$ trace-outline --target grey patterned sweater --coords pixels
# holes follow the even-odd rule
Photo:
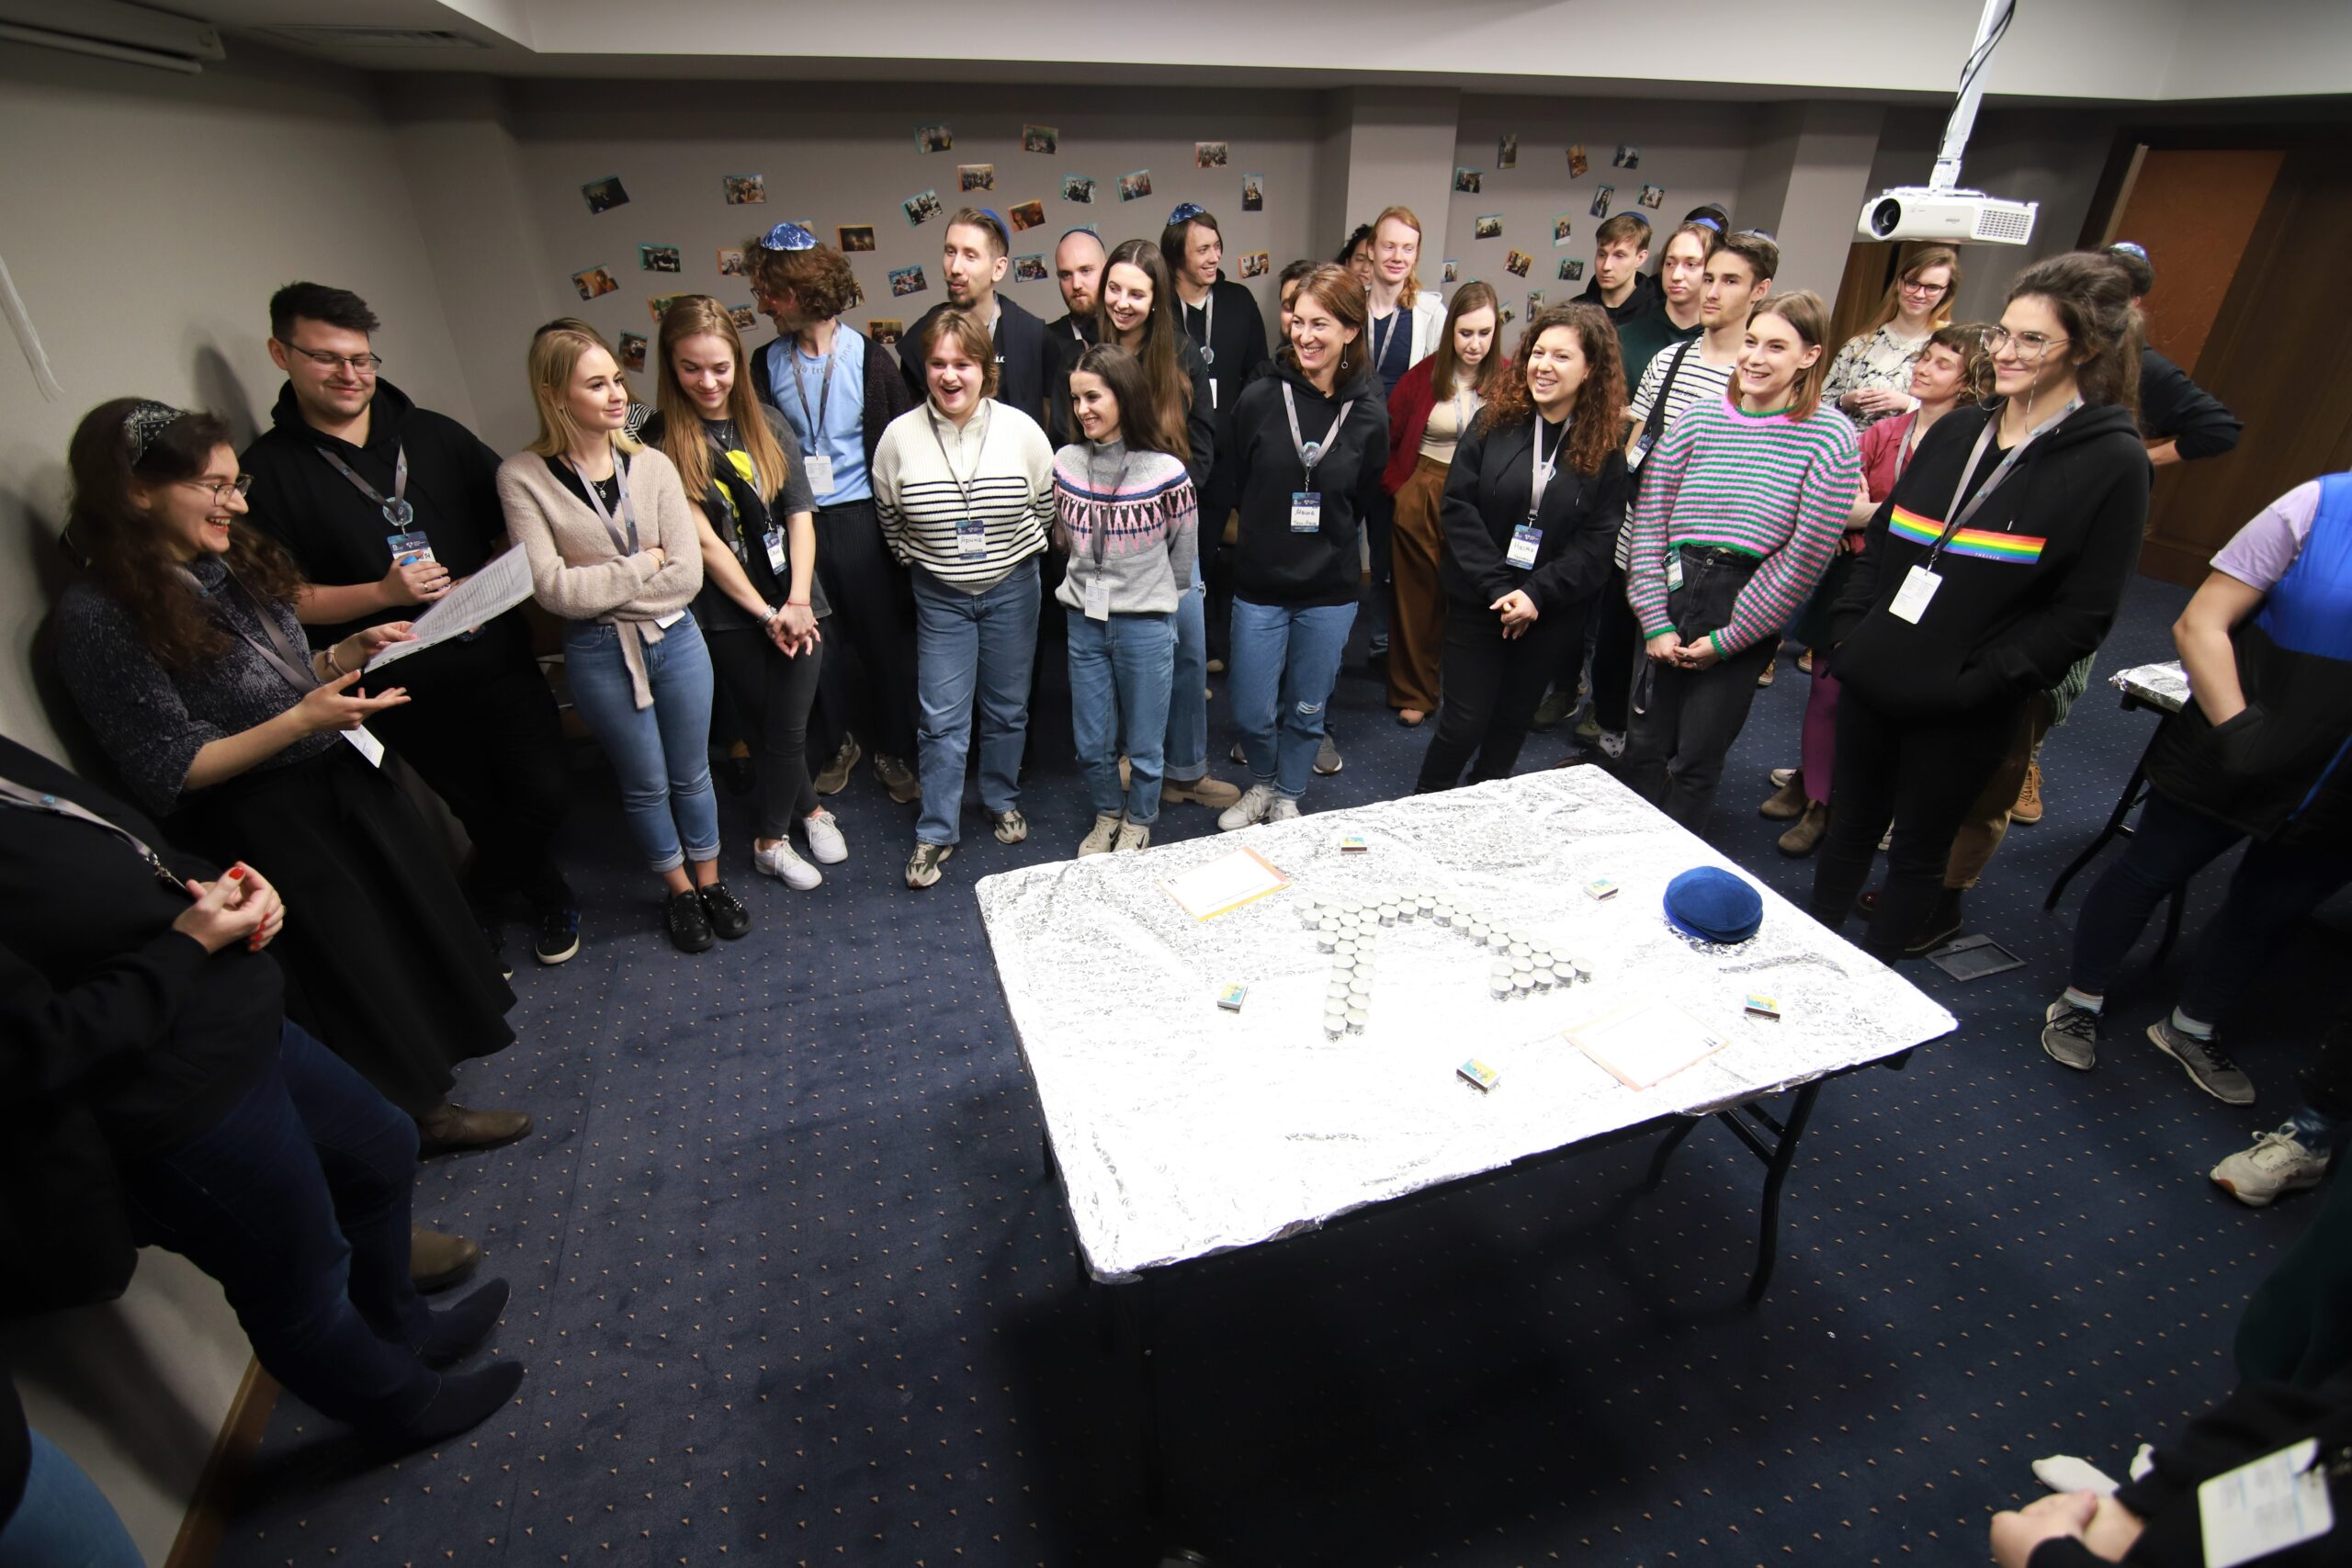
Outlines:
[[[86,578],[72,584],[61,597],[53,622],[60,674],[76,706],[144,808],[160,817],[175,810],[189,767],[202,746],[266,722],[301,699],[285,678],[240,637],[211,662],[174,674],[153,658],[129,610]],[[260,637],[263,634],[243,593],[223,591],[227,570],[218,558],[207,556],[190,568],[227,625]],[[256,772],[310,760],[344,742],[328,731],[303,739],[256,766]],[[298,649],[306,645],[290,605],[266,605]]]

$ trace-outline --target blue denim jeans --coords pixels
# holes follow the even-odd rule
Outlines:
[[[177,1251],[219,1282],[265,1370],[322,1414],[364,1427],[404,1423],[421,1412],[439,1382],[408,1348],[424,1342],[431,1320],[410,1278],[411,1208],[418,1147],[416,1124],[325,1047],[290,1022],[284,1025],[276,1055],[246,1097],[200,1134],[123,1167],[128,1209],[140,1242]]]
[[[1173,618],[1174,656],[1173,675],[1168,705],[1162,776],[1179,783],[1196,783],[1206,775],[1208,736],[1206,685],[1207,646],[1205,618],[1205,591],[1196,561],[1191,589],[1182,595]]]
[[[718,857],[721,838],[707,753],[715,683],[707,647],[691,613],[642,649],[654,704],[639,710],[616,627],[596,622],[569,622],[565,633],[567,676],[576,709],[604,749],[620,782],[625,817],[639,850],[656,874]]]
[[[31,1454],[21,1502],[0,1532],[0,1568],[144,1568],[144,1562],[110,1503],[75,1462],[37,1430],[29,1434]]]
[[[1261,605],[1237,597],[1233,605],[1229,688],[1235,720],[1254,783],[1272,784],[1277,795],[1293,801],[1301,797],[1312,776],[1312,765],[1324,732],[1327,708],[1356,613],[1355,604],[1295,608]]]
[[[916,839],[924,844],[951,845],[960,842],[960,814],[975,703],[978,710],[978,784],[982,806],[992,813],[1012,810],[1019,804],[1018,773],[1025,739],[1030,683],[1035,653],[1040,592],[1038,564],[1033,556],[989,590],[977,596],[944,583],[919,566],[911,570],[917,625],[918,766],[922,795]]]
[[[1159,809],[1163,759],[1160,737],[1170,728],[1170,684],[1179,665],[1174,653],[1180,642],[1172,614],[1116,614],[1100,622],[1080,614],[1068,617],[1068,657],[1074,738],[1095,813],[1120,813],[1124,803],[1117,765],[1120,734],[1129,735],[1130,782],[1123,793],[1125,820],[1140,826],[1155,823]],[[1198,604],[1198,592],[1186,596]]]

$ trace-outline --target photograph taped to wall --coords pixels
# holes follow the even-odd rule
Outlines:
[[[1119,179],[1119,189],[1122,201],[1129,201],[1149,197],[1152,193],[1152,181],[1148,168],[1123,175]]]
[[[1589,170],[1589,161],[1584,144],[1577,143],[1569,145],[1567,151],[1567,160],[1572,179],[1583,176]]]
[[[839,248],[845,253],[870,253],[876,249],[875,228],[869,224],[840,226],[837,231]]]
[[[1546,297],[1544,291],[1535,290],[1530,292],[1526,298],[1526,313],[1531,320],[1537,315],[1544,309]]]
[[[582,300],[593,299],[604,294],[616,291],[619,286],[607,266],[597,266],[571,274],[571,279]]]
[[[1022,133],[1023,152],[1051,155],[1057,152],[1058,129],[1051,126],[1024,123]]]
[[[1033,254],[1012,257],[1012,275],[1016,282],[1042,282],[1050,280],[1051,273],[1042,254]]]
[[[1637,197],[1637,205],[1656,210],[1661,208],[1666,195],[1664,187],[1649,184],[1643,184]]]
[[[722,247],[717,251],[718,268],[720,277],[747,276],[749,272],[744,251],[737,248]]]
[[[1569,244],[1573,231],[1572,214],[1562,213],[1555,216],[1553,226],[1553,243],[1556,249]]]
[[[1195,166],[1200,169],[1223,168],[1228,165],[1228,147],[1227,141],[1200,141],[1195,143]]]
[[[648,298],[648,302],[650,314],[657,326],[669,310],[680,300],[691,297],[684,294],[661,295]]]
[[[1094,204],[1097,181],[1093,177],[1074,174],[1065,174],[1061,185],[1061,199],[1077,204]]]
[[[1505,305],[1499,308],[1498,316],[1498,326],[1507,325],[1516,319],[1516,313],[1510,306]]]
[[[950,151],[954,145],[954,136],[950,127],[943,123],[926,123],[917,126],[915,134],[920,152],[928,153]]]
[[[625,371],[640,373],[645,369],[649,339],[643,334],[624,332],[618,337],[617,351],[621,365]]]
[[[958,183],[960,191],[993,190],[995,186],[995,171],[992,164],[958,164]]]
[[[1460,264],[1456,258],[1445,258],[1442,264],[1442,271],[1441,281],[1445,284],[1453,284],[1460,282]]]
[[[888,275],[891,293],[894,298],[901,298],[926,291],[928,287],[923,269],[920,265],[890,270]]]
[[[727,205],[763,204],[766,200],[763,175],[722,175],[723,195]]]
[[[1557,276],[1560,280],[1573,282],[1582,280],[1585,269],[1585,262],[1581,259],[1562,259],[1558,265]]]
[[[680,273],[683,269],[681,247],[671,244],[640,244],[639,248],[640,270],[666,273]]]
[[[1452,190],[1457,194],[1482,194],[1482,172],[1474,168],[1456,166],[1453,171]]]
[[[629,199],[617,175],[586,182],[580,187],[592,215],[600,214],[628,203]]]
[[[867,334],[872,341],[880,345],[896,345],[900,342],[904,329],[902,320],[888,318],[874,318],[867,322]]]
[[[927,189],[907,198],[901,205],[910,226],[918,226],[943,216],[944,208],[935,188]]]
[[[1619,144],[1612,158],[1612,166],[1628,170],[1639,168],[1639,148],[1627,144]]]
[[[1532,257],[1527,254],[1513,248],[1506,253],[1505,269],[1515,276],[1525,277],[1529,275],[1532,263]]]
[[[1474,220],[1474,240],[1487,240],[1500,237],[1503,231],[1503,220],[1500,213],[1477,216]]]
[[[1501,136],[1498,141],[1495,164],[1497,170],[1510,170],[1516,168],[1520,139],[1516,133]]]
[[[1012,231],[1020,231],[1042,226],[1046,220],[1043,200],[1034,199],[1012,206],[1007,215]]]
[[[1268,275],[1272,271],[1270,252],[1259,251],[1242,254],[1239,260],[1239,276],[1245,280]]]
[[[754,308],[748,303],[729,305],[726,307],[730,321],[740,333],[756,329],[758,319]]]
[[[1604,183],[1598,186],[1589,208],[1589,216],[1597,220],[1605,219],[1608,215],[1614,188],[1613,185]]]
[[[1242,184],[1241,207],[1244,211],[1261,211],[1263,208],[1264,176],[1261,174],[1249,174],[1244,175]]]

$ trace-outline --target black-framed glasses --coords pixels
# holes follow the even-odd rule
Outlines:
[[[364,377],[372,377],[379,370],[383,363],[382,357],[372,353],[351,355],[341,355],[310,349],[277,339],[283,347],[293,353],[300,355],[324,369],[346,368],[355,374]]]
[[[2038,360],[2052,349],[2070,342],[2070,338],[2064,335],[2052,336],[2036,332],[2013,333],[2005,328],[1996,325],[1985,329],[1983,339],[1986,351],[1996,355],[2014,348],[2018,357]]]
[[[232,491],[241,497],[248,496],[254,480],[250,474],[240,473],[231,479],[218,479],[198,478],[179,481],[209,491],[213,504],[217,506],[223,502],[227,492]]]
[[[1905,279],[1900,284],[1901,290],[1905,294],[1939,295],[1949,290],[1950,284],[1935,285],[1911,279]]]

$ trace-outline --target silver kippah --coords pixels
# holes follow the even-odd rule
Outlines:
[[[186,415],[186,412],[156,401],[143,400],[135,405],[125,418],[124,433],[133,465],[141,461],[162,432]]]

